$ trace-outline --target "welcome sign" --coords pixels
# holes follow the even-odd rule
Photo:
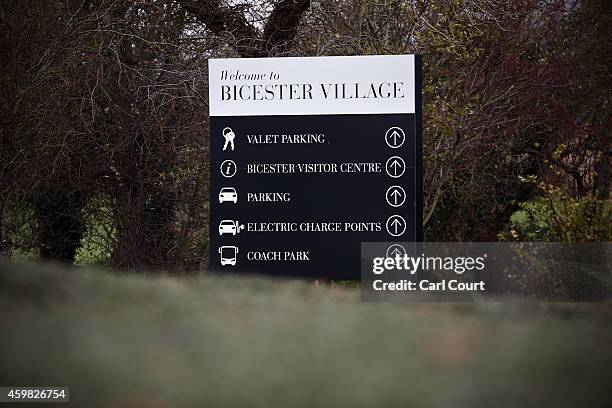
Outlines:
[[[394,56],[313,57],[305,58],[209,59],[210,143],[211,170],[210,185],[210,270],[338,279],[359,279],[361,242],[422,241],[421,58],[413,55]]]

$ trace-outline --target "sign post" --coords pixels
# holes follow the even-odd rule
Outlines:
[[[337,279],[360,279],[360,242],[422,241],[421,65],[419,55],[391,56],[319,57],[297,58],[213,59],[209,60],[210,140],[210,269],[214,271],[253,272],[276,276],[294,276]]]

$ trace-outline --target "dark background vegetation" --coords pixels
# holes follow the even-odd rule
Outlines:
[[[177,0],[16,0],[0,2],[0,253],[16,258],[37,257],[76,264],[99,263],[127,269],[200,269],[207,263],[208,153],[207,59],[213,57],[315,56],[419,53],[424,61],[425,228],[427,241],[456,241],[535,240],[542,241],[610,241],[612,236],[611,179],[612,5],[609,0],[413,0],[265,1]]]

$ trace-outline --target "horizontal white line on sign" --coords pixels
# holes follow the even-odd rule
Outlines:
[[[210,116],[310,115],[415,113],[415,55],[386,55],[380,56],[302,57],[209,59],[209,90]]]

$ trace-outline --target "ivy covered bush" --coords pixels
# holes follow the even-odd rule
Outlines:
[[[603,200],[590,195],[577,198],[573,198],[565,194],[561,189],[550,186],[540,185],[541,195],[520,204],[518,210],[512,214],[507,225],[500,235],[500,239],[506,241],[569,242],[607,242],[612,241],[612,200]]]

